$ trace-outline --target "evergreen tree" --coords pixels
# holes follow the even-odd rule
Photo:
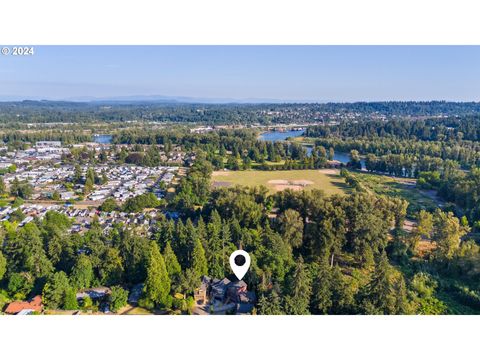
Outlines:
[[[49,308],[52,309],[64,308],[66,296],[67,292],[71,289],[67,275],[63,271],[57,272],[52,275],[44,286],[42,299],[44,304]]]
[[[276,290],[272,289],[268,295],[262,294],[259,299],[258,305],[257,306],[257,310],[259,315],[283,315],[284,313],[282,307],[281,300]]]
[[[185,252],[187,257],[186,260],[190,267],[191,266],[193,265],[193,253],[195,245],[197,240],[201,242],[201,238],[200,240],[197,235],[197,230],[194,225],[191,219],[189,218],[188,218],[185,223],[185,227],[186,237]]]
[[[312,292],[311,280],[310,275],[305,267],[305,266],[302,256],[298,259],[289,283],[290,288],[289,293],[285,298],[285,302],[284,306],[286,314],[299,315],[306,315],[310,314],[309,308],[310,304],[310,299]]]
[[[405,282],[402,274],[394,269],[389,263],[385,252],[383,252],[376,266],[372,277],[361,295],[361,301],[363,309],[367,314],[382,314],[386,315],[399,314],[409,314],[409,305],[406,293]]]
[[[189,268],[187,269],[181,273],[180,280],[178,286],[176,287],[176,291],[181,293],[184,294],[193,294],[194,291],[199,287],[200,283],[200,279],[197,275],[193,269]]]
[[[221,278],[224,276],[223,259],[223,252],[222,225],[222,221],[220,216],[218,212],[214,210],[211,215],[210,220],[208,224],[208,237],[206,249],[206,255],[210,271],[210,275],[215,278]]]
[[[2,280],[6,272],[7,268],[7,261],[5,257],[4,256],[0,250],[0,281]]]
[[[332,285],[331,272],[329,266],[324,262],[320,262],[318,266],[315,270],[315,277],[313,283],[312,305],[314,313],[325,314],[330,313],[331,308],[333,304],[332,299],[333,292],[332,291]]]
[[[181,267],[173,250],[170,244],[170,242],[167,242],[167,243],[164,250],[164,254],[163,254],[166,266],[166,269],[169,275],[172,284],[178,282],[178,279],[181,273]]]
[[[150,246],[149,255],[148,259],[147,276],[144,287],[144,293],[146,300],[158,306],[166,306],[169,300],[171,284],[166,268],[165,262],[155,241],[151,241]]]
[[[88,180],[93,186],[97,181],[97,176],[94,169],[90,167],[87,169],[86,176],[86,184]]]
[[[175,240],[175,224],[173,220],[167,220],[166,218],[162,218],[157,224],[154,235],[161,249],[165,249],[166,243],[173,243]]]
[[[84,189],[84,195],[88,195],[91,191],[92,192],[94,185],[94,181],[93,183],[90,177],[88,177],[85,182]]]
[[[75,164],[73,179],[72,178],[73,183],[78,184],[80,184],[82,179],[82,171],[81,167],[77,164],[76,166]]]
[[[262,242],[261,251],[257,257],[260,267],[265,270],[271,273],[273,278],[279,281],[283,281],[287,272],[288,272],[289,268],[293,263],[293,259],[290,245],[282,236],[271,229],[268,222],[266,222],[262,234]]]
[[[200,216],[197,223],[196,230],[196,234],[199,239],[206,250],[207,252],[208,248],[208,243],[207,243],[209,235],[207,231],[207,226],[206,226],[202,216]],[[207,259],[208,257],[208,252],[207,254]]]
[[[402,230],[405,219],[406,218],[407,210],[409,203],[405,200],[398,198],[393,198],[392,201],[392,205],[395,223],[395,226],[396,230]]]
[[[353,278],[343,275],[339,266],[335,265],[332,270],[330,279],[332,296],[332,305],[331,309],[329,313],[334,314],[352,314],[356,312],[356,308],[355,297],[357,290],[355,286],[356,285],[352,286]]]
[[[138,283],[143,281],[146,276],[146,266],[148,262],[150,246],[148,240],[144,237],[133,236],[130,231],[126,231],[121,234],[120,238],[119,249],[125,271],[125,281],[132,283]]]
[[[183,268],[187,268],[190,264],[188,255],[187,243],[188,245],[188,234],[185,226],[182,220],[180,219],[176,222],[175,236],[175,240],[172,244],[173,248],[178,260]]]
[[[199,277],[203,275],[207,275],[208,273],[208,265],[207,260],[205,255],[205,251],[199,239],[196,239],[194,248],[192,256],[192,268],[196,275]]]
[[[228,221],[223,221],[222,224],[222,259],[221,266],[222,272],[220,277],[223,277],[225,272],[226,266],[229,262],[229,257],[230,253],[228,249],[231,247],[234,247],[231,237],[230,225]]]

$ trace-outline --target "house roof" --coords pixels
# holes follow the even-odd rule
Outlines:
[[[36,295],[30,302],[24,301],[15,301],[9,304],[6,309],[5,312],[9,314],[16,314],[24,310],[42,311],[43,306],[42,303],[42,299],[40,295]]]
[[[86,289],[82,291],[77,293],[76,295],[77,299],[82,299],[88,296],[93,299],[96,299],[104,297],[110,294],[111,292],[110,288],[102,286],[94,288]]]
[[[251,312],[253,310],[254,306],[253,304],[249,303],[239,303],[236,308],[237,310],[237,314],[247,314]]]
[[[230,285],[231,287],[240,288],[247,288],[247,284],[242,280],[238,281],[236,281],[231,283]]]
[[[33,313],[33,310],[29,309],[26,309],[22,310],[15,315],[29,315]]]
[[[212,292],[219,294],[223,294],[225,293],[227,288],[231,281],[226,278],[225,278],[222,280],[214,279],[212,282],[211,286]]]

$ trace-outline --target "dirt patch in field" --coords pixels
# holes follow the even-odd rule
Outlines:
[[[305,180],[301,179],[303,180],[296,180],[290,181],[290,184],[298,186],[306,186],[314,184],[314,182],[309,180]]]
[[[312,181],[308,180],[301,179],[299,180],[287,180],[275,179],[277,180],[272,180],[268,181],[268,184],[273,185],[274,185],[274,189],[277,191],[282,191],[286,189],[289,189],[297,191],[304,189],[306,186],[314,184]]]
[[[335,169],[322,169],[317,171],[321,172],[320,173],[328,175],[337,175],[339,174],[339,170]]]
[[[314,182],[313,181],[301,179],[297,180],[284,180],[277,179],[273,180],[270,180],[269,179],[268,184],[275,185],[288,185],[301,186],[305,186],[314,184]]]
[[[268,184],[277,185],[288,185],[289,181],[287,180],[276,179],[274,180],[270,180],[269,179]]]

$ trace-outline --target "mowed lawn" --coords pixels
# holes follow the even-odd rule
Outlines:
[[[323,169],[319,170],[292,170],[270,171],[255,170],[237,171],[217,171],[212,174],[212,185],[215,187],[222,187],[235,185],[252,186],[264,185],[269,189],[271,193],[284,190],[288,188],[295,190],[321,189],[328,195],[345,193],[346,186],[343,178],[339,176],[339,170],[333,169]]]

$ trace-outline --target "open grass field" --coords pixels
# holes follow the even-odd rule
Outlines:
[[[378,195],[384,195],[403,198],[408,201],[410,205],[408,210],[410,214],[417,212],[421,209],[434,209],[442,205],[440,201],[433,195],[416,187],[416,180],[414,179],[395,178],[393,177],[375,174],[371,174],[362,172],[355,172],[355,177],[366,187],[374,193]]]
[[[124,308],[120,309],[119,314],[124,315],[152,315],[155,313],[145,308],[130,305],[125,306]]]
[[[215,187],[230,186],[234,185],[253,186],[265,185],[272,193],[288,189],[298,190],[321,189],[328,195],[345,193],[347,187],[344,182],[344,179],[339,176],[339,170],[333,169],[324,169],[320,170],[302,170],[268,171],[255,170],[237,171],[217,171],[212,174],[212,185]]]

